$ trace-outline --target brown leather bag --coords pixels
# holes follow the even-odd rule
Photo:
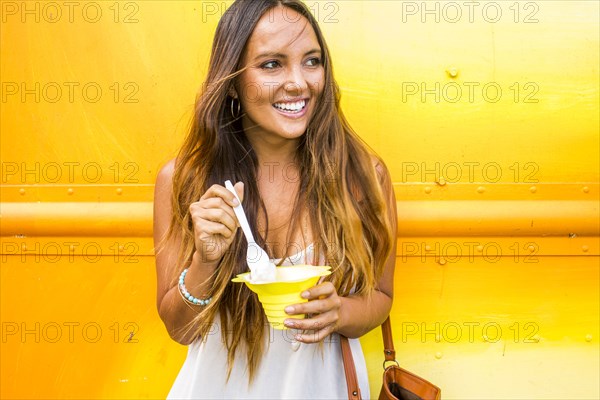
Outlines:
[[[390,320],[388,316],[385,322],[381,325],[384,345],[384,353],[385,357],[382,387],[379,397],[380,400],[441,400],[441,389],[424,379],[410,372],[399,367],[398,363],[395,359],[395,353]],[[347,338],[340,334],[343,361],[348,390],[348,400],[361,400],[361,395],[359,387],[353,359],[349,343]],[[394,363],[386,367],[387,362]]]

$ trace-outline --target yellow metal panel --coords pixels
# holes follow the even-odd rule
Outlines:
[[[538,263],[528,263],[506,257],[494,263],[481,258],[471,263],[465,261],[441,266],[432,259],[424,261],[414,258],[398,264],[394,305],[392,316],[396,322],[394,335],[399,355],[404,364],[443,385],[446,398],[480,399],[493,397],[545,399],[568,398],[599,398],[598,374],[600,370],[599,323],[599,258],[546,257]]]
[[[406,169],[418,164],[421,172],[452,169],[453,164],[461,165],[460,182],[485,181],[499,168],[501,182],[521,182],[532,176],[547,182],[598,182],[598,62],[599,56],[598,1],[570,1],[482,2],[473,10],[459,2],[372,1],[308,2],[320,22],[332,50],[346,113],[358,132],[386,158],[395,179],[400,182]],[[70,19],[69,8],[57,2],[59,12],[41,2],[2,2],[2,103],[1,118],[3,167],[20,173],[9,178],[3,173],[2,183],[152,183],[158,166],[172,156],[187,125],[196,91],[202,82],[215,25],[226,2],[189,1],[159,2],[79,2]],[[420,174],[404,177],[408,182],[424,181]],[[455,21],[453,5],[458,5],[461,17]]]
[[[504,257],[494,262],[481,258],[439,265],[433,257],[398,259],[392,315],[397,356],[402,365],[434,381],[443,388],[445,398],[481,399],[490,397],[551,399],[562,398],[597,398],[599,365],[599,257],[545,257],[538,263],[529,263],[523,258]],[[137,256],[116,261],[111,255],[94,259],[78,256],[74,262],[65,257],[55,260],[30,256],[2,256],[1,280],[2,346],[1,361],[3,398],[159,398],[165,396],[185,356],[185,348],[171,341],[161,323],[152,303],[155,287],[154,258]],[[379,331],[374,331],[362,339],[373,386],[377,387],[381,378],[382,347]],[[25,287],[7,282],[28,282]]]
[[[599,2],[588,1],[442,2],[384,1],[307,1],[328,39],[342,93],[344,111],[359,134],[385,158],[395,184],[400,219],[395,301],[392,313],[399,359],[405,366],[441,385],[446,398],[570,398],[599,398],[598,288],[599,114],[598,108]],[[1,303],[0,398],[164,398],[186,351],[170,340],[154,310],[154,264],[150,234],[153,181],[159,166],[172,157],[185,133],[196,93],[204,78],[215,24],[229,2],[77,2],[1,1],[0,159]],[[381,341],[375,331],[363,339],[374,391],[380,382]]]
[[[171,341],[166,333],[154,307],[155,287],[154,261],[152,257],[113,258],[107,257],[77,256],[74,261],[67,256],[54,259],[29,255],[24,259],[14,256],[4,257],[1,270],[2,286],[1,299],[2,323],[1,382],[2,398],[75,398],[88,399],[111,398],[163,398],[181,363],[185,348]],[[26,285],[7,283],[26,282]]]

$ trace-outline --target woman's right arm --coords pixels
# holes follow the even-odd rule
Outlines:
[[[197,298],[204,298],[211,294],[212,281],[211,277],[221,257],[230,244],[237,228],[237,222],[232,207],[235,203],[233,195],[223,187],[216,185],[208,190],[199,201],[189,206],[193,222],[196,251],[195,251],[185,279],[185,284],[188,291]],[[187,329],[190,323],[198,314],[202,306],[189,304],[181,297],[177,284],[172,284],[170,272],[174,270],[181,271],[185,267],[176,265],[182,238],[176,233],[169,241],[165,242],[161,251],[156,254],[157,289],[157,307],[159,315],[172,339],[185,346],[194,340],[194,329]],[[172,159],[159,172],[155,186],[153,235],[156,248],[169,229],[172,213],[171,199],[172,191],[172,182],[175,163]],[[202,253],[202,249],[216,249],[220,249],[209,254]],[[236,187],[238,194],[244,189],[239,183]]]

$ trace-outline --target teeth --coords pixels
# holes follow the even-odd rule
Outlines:
[[[304,108],[306,103],[305,99],[300,101],[288,103],[275,103],[274,106],[275,107],[282,110],[294,112],[298,112]]]

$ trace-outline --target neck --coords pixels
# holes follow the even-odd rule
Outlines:
[[[266,166],[276,164],[285,165],[296,162],[296,153],[299,142],[297,138],[292,139],[280,138],[263,138],[251,134],[247,134],[247,137],[253,148],[258,160],[259,165],[261,168]]]
[[[277,144],[260,140],[254,140],[249,136],[248,138],[254,149],[258,160],[258,174],[259,186],[265,185],[269,186],[274,185],[287,190],[291,190],[296,187],[299,179],[296,152],[299,140],[297,139],[285,139],[277,140]]]

